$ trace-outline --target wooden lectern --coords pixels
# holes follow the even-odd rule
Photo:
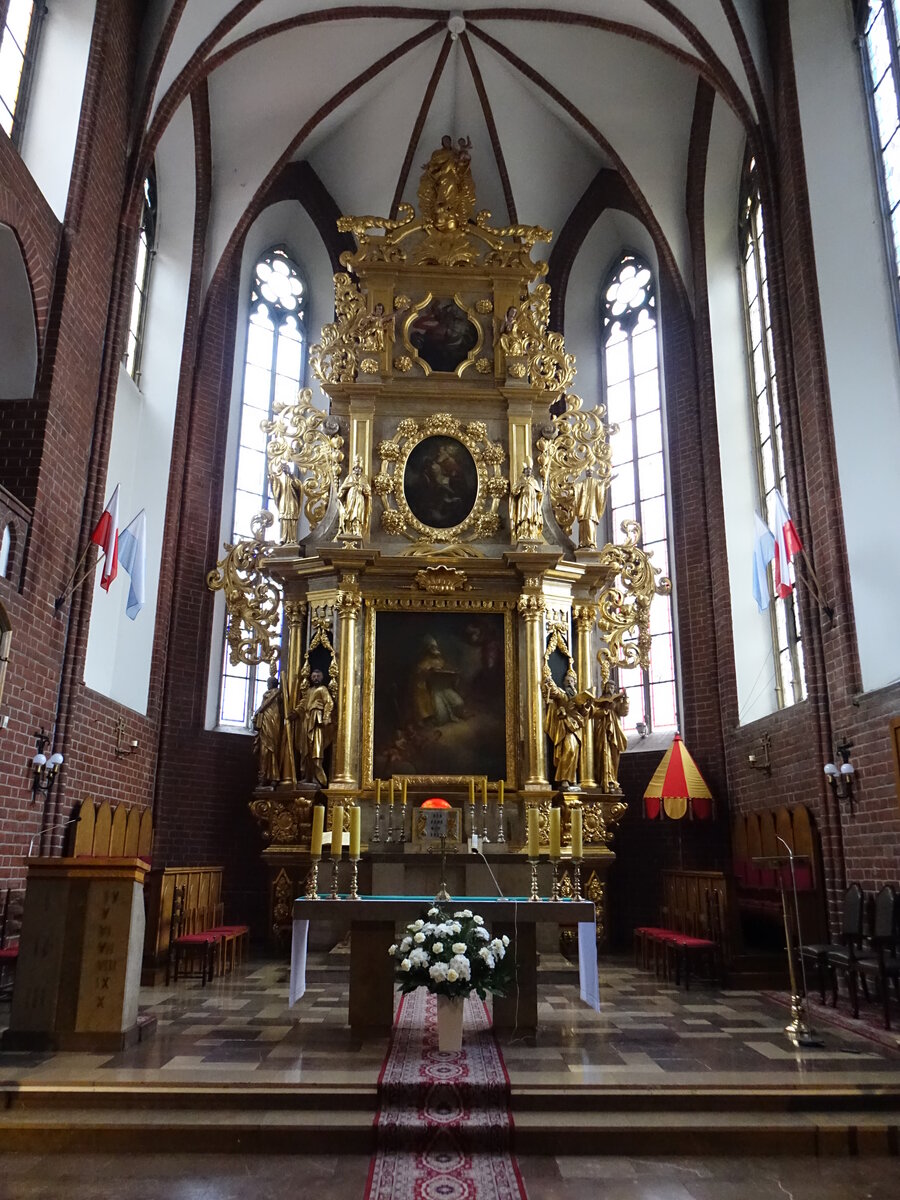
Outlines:
[[[27,888],[9,1029],[2,1035],[4,1049],[52,1049],[98,1051],[123,1049],[139,1040],[138,1003],[144,930],[143,880],[149,866],[140,858],[85,858],[29,858]]]

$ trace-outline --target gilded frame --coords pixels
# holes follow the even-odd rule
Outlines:
[[[466,315],[476,331],[476,341],[466,358],[451,371],[441,372],[435,371],[420,355],[410,339],[410,330],[415,321],[437,297],[430,290],[423,299],[414,306],[403,322],[401,333],[402,346],[414,363],[418,365],[426,378],[433,374],[446,376],[452,374],[460,378],[466,370],[476,362],[484,344],[485,338],[484,329],[475,305],[466,305],[458,292],[453,295],[453,301]]]
[[[366,599],[365,607],[363,682],[363,719],[361,771],[363,788],[372,788],[374,780],[374,749],[376,681],[375,677],[377,621],[378,613],[456,613],[461,615],[492,614],[503,616],[503,648],[505,719],[505,779],[511,782],[517,780],[516,763],[516,732],[518,728],[517,683],[517,658],[515,641],[514,602],[468,597],[413,597],[384,595]],[[483,772],[449,774],[445,772],[414,774],[398,773],[395,777],[417,783],[440,783],[481,777]],[[476,792],[476,804],[481,798]]]
[[[374,489],[382,501],[382,526],[389,534],[399,534],[414,541],[425,539],[433,543],[454,543],[459,541],[490,537],[500,529],[499,502],[509,489],[508,479],[500,472],[506,455],[502,443],[489,441],[485,423],[481,421],[460,422],[448,412],[434,414],[421,423],[412,418],[401,419],[392,438],[382,440],[376,449],[383,463],[374,481]],[[442,529],[425,524],[412,512],[404,491],[406,467],[411,454],[420,443],[433,436],[443,436],[460,441],[474,460],[478,481],[474,504],[464,519],[456,525]]]

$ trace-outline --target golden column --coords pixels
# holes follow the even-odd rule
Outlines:
[[[545,737],[544,730],[544,707],[541,679],[543,655],[545,601],[542,595],[528,592],[520,595],[517,606],[525,628],[525,711],[524,715],[525,735],[525,786],[548,787]]]
[[[575,659],[579,690],[590,690],[593,684],[590,636],[597,616],[597,611],[595,605],[574,605],[573,614],[576,636]],[[580,773],[581,787],[592,788],[596,786],[594,774],[594,724],[593,717],[588,717],[585,724]]]
[[[303,625],[307,610],[307,603],[302,600],[288,600],[283,607],[287,625],[285,651],[282,663],[282,669],[286,682],[284,686],[285,696],[293,709],[296,705],[303,660]]]
[[[338,648],[340,672],[334,766],[332,783],[354,785],[358,779],[358,758],[360,741],[357,666],[357,630],[362,603],[357,574],[348,572],[342,579],[342,587],[338,592],[335,607],[338,614]]]

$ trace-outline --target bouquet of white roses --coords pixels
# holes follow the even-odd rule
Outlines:
[[[422,918],[408,925],[406,935],[388,950],[396,963],[397,977],[404,994],[424,985],[431,992],[447,996],[465,996],[475,991],[483,1000],[488,992],[504,996],[511,980],[511,964],[506,955],[509,937],[492,938],[481,917],[467,908],[448,914],[433,906]]]

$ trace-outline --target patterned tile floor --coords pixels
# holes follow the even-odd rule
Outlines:
[[[666,985],[624,963],[605,963],[601,970],[601,1012],[592,1012],[578,1000],[577,975],[565,960],[543,956],[539,988],[539,1031],[535,1040],[512,1036],[501,1043],[513,1088],[599,1086],[779,1085],[900,1083],[900,1040],[880,1045],[855,1032],[823,1026],[824,1048],[799,1052],[789,1045],[783,1032],[787,1011],[757,992],[694,988],[689,992]],[[307,993],[293,1010],[287,1007],[287,966],[282,963],[256,963],[203,989],[194,981],[180,982],[177,987],[142,989],[141,1007],[158,1018],[157,1035],[120,1054],[0,1052],[0,1085],[28,1081],[44,1083],[194,1083],[373,1086],[385,1054],[386,1039],[356,1037],[346,1024],[347,953],[311,955]],[[0,1007],[0,1023],[9,1012]]]

